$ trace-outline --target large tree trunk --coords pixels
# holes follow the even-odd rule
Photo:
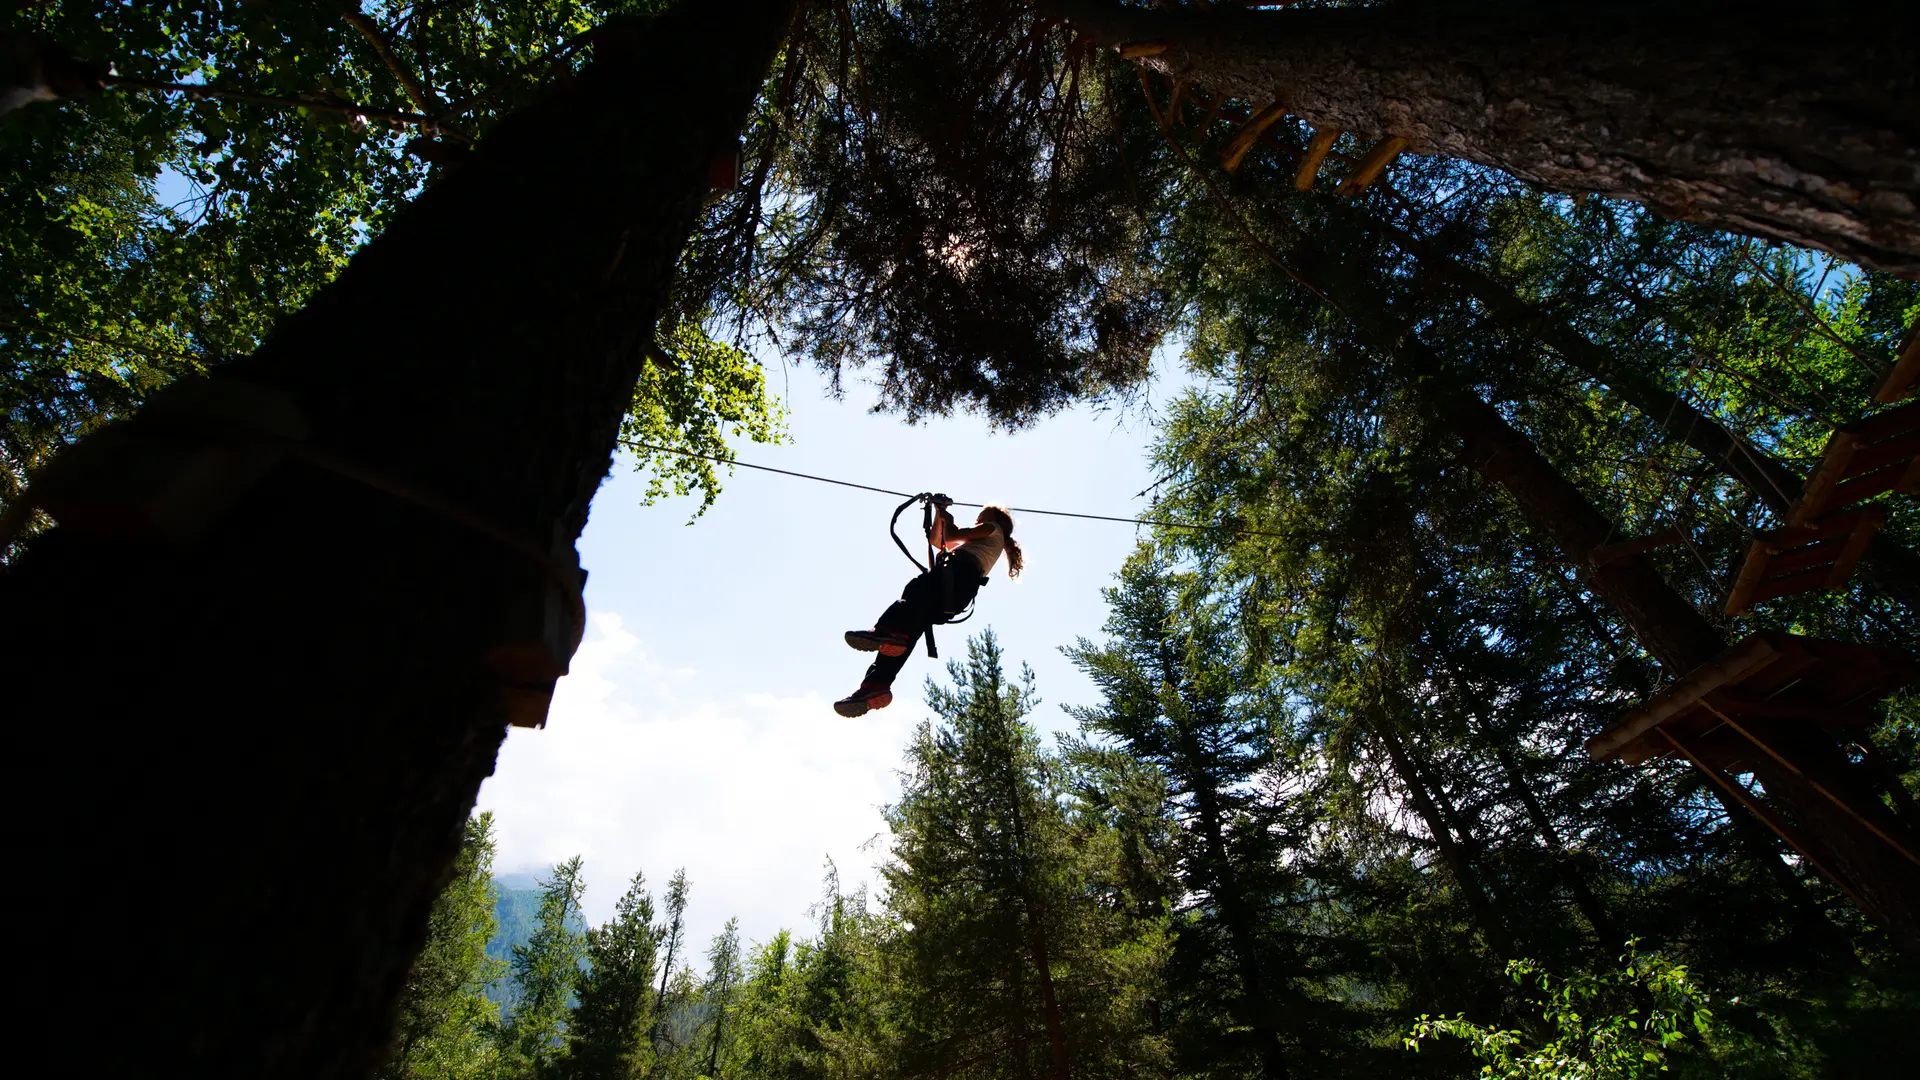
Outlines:
[[[8,789],[15,861],[55,888],[61,927],[40,946],[32,1030],[101,1074],[335,1078],[368,1075],[392,1034],[398,995],[509,715],[539,701],[578,640],[576,540],[610,457],[679,254],[709,186],[709,161],[732,146],[787,23],[793,0],[700,2],[598,39],[593,66],[490,136],[468,164],[427,191],[255,355],[162,394],[135,418],[79,444],[54,491],[62,526],[32,539],[0,580],[0,675],[18,740]]]
[[[1369,140],[1400,137],[1414,153],[1452,156],[1497,168],[1549,190],[1591,192],[1640,200],[1667,216],[1828,251],[1863,265],[1910,276],[1920,273],[1920,66],[1909,6],[1888,0],[1864,0],[1841,6],[1707,0],[1675,4],[1419,3],[1303,11],[1148,10],[1108,0],[1038,0],[1038,6],[1101,44],[1165,44],[1142,62],[1173,77],[1262,106],[1275,101],[1319,130],[1347,131]]]

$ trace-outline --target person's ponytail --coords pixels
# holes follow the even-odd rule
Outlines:
[[[981,509],[981,516],[990,519],[1001,529],[1009,578],[1019,578],[1024,568],[1024,559],[1021,547],[1012,537],[1013,521],[1007,508],[997,505],[989,504]]]

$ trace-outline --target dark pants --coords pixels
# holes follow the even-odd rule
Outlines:
[[[915,577],[904,588],[900,599],[889,606],[876,623],[878,629],[898,632],[909,636],[908,649],[898,656],[879,655],[867,671],[862,685],[890,687],[923,635],[931,626],[944,621],[950,615],[964,609],[976,595],[982,579],[978,564],[970,555],[953,554],[945,565]],[[951,593],[947,594],[944,578],[951,579]]]

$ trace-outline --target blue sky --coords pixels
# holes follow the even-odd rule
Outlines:
[[[878,807],[898,796],[902,749],[925,710],[923,681],[939,668],[918,650],[900,679],[892,706],[851,722],[832,713],[831,702],[854,688],[869,658],[842,643],[844,629],[869,626],[913,572],[885,534],[895,498],[744,469],[736,471],[709,513],[688,525],[693,499],[640,506],[646,483],[624,458],[597,495],[581,547],[591,627],[543,730],[512,730],[478,804],[496,815],[499,872],[536,871],[577,853],[586,857],[588,921],[602,922],[636,869],[658,889],[675,867],[686,866],[692,885],[690,928],[703,943],[732,915],[750,940],[764,940],[783,927],[803,929],[830,857],[847,887],[870,881],[887,844]],[[1128,516],[1145,512],[1152,409],[1182,383],[1162,377],[1142,404],[1126,412],[1079,407],[1017,434],[994,433],[978,418],[960,417],[907,426],[896,416],[871,414],[865,387],[852,386],[845,401],[827,399],[820,375],[772,364],[769,383],[788,402],[791,445],[735,447],[742,460],[905,491],[941,490],[960,500]],[[1044,730],[1072,729],[1060,705],[1090,703],[1092,686],[1058,651],[1079,636],[1097,637],[1106,614],[1101,593],[1142,532],[1129,525],[1025,515],[1015,521],[1029,571],[1016,583],[997,570],[973,621],[940,634],[941,662],[964,653],[964,632],[993,627],[1013,666],[1031,665],[1043,703],[1032,719]],[[902,538],[916,543],[918,515],[902,517]]]

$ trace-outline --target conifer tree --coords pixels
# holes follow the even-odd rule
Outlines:
[[[989,631],[970,642],[967,661],[950,665],[953,689],[930,684],[929,702],[943,722],[921,726],[909,755],[911,770],[901,800],[888,810],[896,860],[885,869],[889,910],[902,924],[899,994],[901,1069],[965,1076],[1099,1076],[1118,1068],[1150,1068],[1158,1051],[1136,1000],[1115,983],[1115,951],[1141,943],[1125,941],[1126,920],[1096,889],[1070,818],[1057,760],[1041,752],[1033,729],[1022,718],[1034,704],[1030,673],[1018,687],[1007,682],[997,642]]]
[[[568,1008],[581,975],[580,963],[586,952],[586,935],[580,927],[580,903],[586,885],[581,875],[582,857],[576,856],[554,867],[543,885],[535,929],[527,943],[513,948],[511,965],[517,996],[511,1016],[502,1027],[501,1037],[510,1070],[528,1076],[544,1074],[553,1068],[563,1054]]]
[[[817,1077],[885,1074],[896,1065],[892,1014],[901,982],[883,969],[885,944],[898,926],[883,913],[870,910],[865,889],[842,893],[836,866],[829,859],[822,899],[813,909],[814,936],[796,939],[782,933],[757,953],[745,1003],[745,1023],[739,1057],[741,1077]]]
[[[679,868],[670,879],[664,898],[664,921],[655,931],[657,946],[662,952],[658,985],[650,1018],[648,1039],[656,1057],[664,1057],[668,1051],[662,1046],[669,1041],[671,1033],[668,1028],[669,1010],[674,997],[669,993],[677,956],[684,942],[684,916],[689,887],[684,868]]]
[[[1495,487],[1470,474],[1446,423],[1432,422],[1436,383],[1469,384],[1585,497],[1617,513],[1622,537],[1649,534],[1681,514],[1684,540],[1646,562],[1714,623],[1729,553],[1745,551],[1738,490],[1660,417],[1628,413],[1591,371],[1538,351],[1535,321],[1516,325],[1439,299],[1418,262],[1402,263],[1349,228],[1359,212],[1292,195],[1267,197],[1245,176],[1241,205],[1262,237],[1286,244],[1325,228],[1311,262],[1298,244],[1280,258],[1324,291],[1321,298],[1288,279],[1237,225],[1192,206],[1182,236],[1208,253],[1181,268],[1199,310],[1190,358],[1222,391],[1183,402],[1166,425],[1166,517],[1249,525],[1270,535],[1169,534],[1165,548],[1225,576],[1215,588],[1237,600],[1240,632],[1325,742],[1326,766],[1351,776],[1332,833],[1357,874],[1341,901],[1382,966],[1366,979],[1376,1000],[1448,1005],[1475,994],[1499,1012],[1502,986],[1449,928],[1447,893],[1477,882],[1487,925],[1516,948],[1574,966],[1617,952],[1626,934],[1686,943],[1687,955],[1750,1002],[1783,1000],[1762,987],[1902,984],[1882,939],[1842,910],[1847,902],[1740,812],[1730,815],[1698,773],[1657,761],[1634,771],[1588,761],[1580,744],[1658,686],[1656,664],[1595,583]],[[1633,209],[1515,200],[1469,176],[1445,174],[1468,184],[1459,219],[1407,208],[1451,243],[1487,243],[1489,260],[1537,282],[1553,267],[1553,313],[1577,313],[1579,327],[1707,415],[1746,414],[1762,441],[1813,455],[1830,427],[1784,406],[1798,396],[1813,412],[1868,408],[1873,379],[1858,357],[1897,339],[1913,287],[1868,275],[1824,294],[1771,259],[1664,225]],[[1785,603],[1744,623],[1889,643],[1912,640],[1912,625],[1865,580],[1830,596]],[[1382,363],[1351,325],[1386,311],[1446,359],[1415,377]],[[1894,736],[1906,706],[1894,701],[1875,744],[1911,754]],[[1804,1033],[1842,1021],[1800,1005]],[[1842,975],[1820,957],[1878,957]],[[1391,297],[1364,304],[1356,278]],[[1405,185],[1444,182],[1413,171]]]
[[[658,940],[651,894],[646,890],[644,874],[637,872],[616,906],[612,920],[587,932],[585,946],[586,967],[577,987],[578,1000],[568,1022],[568,1075],[586,1080],[630,1080],[645,1075],[653,1057],[648,1035],[655,992],[653,985]]]
[[[737,997],[740,978],[740,943],[737,918],[729,918],[722,931],[714,940],[709,950],[709,973],[702,989],[702,998],[710,1027],[708,1034],[703,1075],[709,1077],[721,1076],[723,1050],[733,1033],[728,1029],[729,1015]]]
[[[1106,739],[1165,778],[1168,809],[1180,828],[1173,849],[1187,917],[1178,924],[1170,981],[1179,1001],[1174,1035],[1187,1068],[1256,1070],[1265,1077],[1291,1076],[1290,1057],[1322,1036],[1316,1028],[1347,1024],[1340,1008],[1317,1000],[1290,975],[1304,962],[1288,941],[1295,935],[1271,914],[1301,891],[1298,856],[1288,868],[1282,847],[1302,825],[1289,821],[1282,805],[1261,791],[1275,761],[1275,736],[1284,729],[1251,653],[1196,574],[1178,572],[1153,551],[1143,550],[1131,557],[1109,597],[1108,640],[1098,647],[1084,639],[1068,653],[1103,693],[1100,705],[1072,710],[1088,733]]]
[[[791,1015],[789,998],[794,947],[791,931],[781,930],[769,941],[753,950],[748,960],[737,1000],[733,1056],[723,1074],[729,1077],[769,1077],[783,1074],[777,1063],[787,1058]]]
[[[393,1058],[377,1073],[381,1080],[474,1080],[494,1074],[497,1052],[487,1034],[498,1021],[498,1007],[486,997],[485,989],[503,974],[504,965],[487,957],[486,948],[495,931],[496,892],[490,872],[495,849],[490,812],[469,819],[451,881],[435,903],[429,919],[427,942],[409,973]]]

